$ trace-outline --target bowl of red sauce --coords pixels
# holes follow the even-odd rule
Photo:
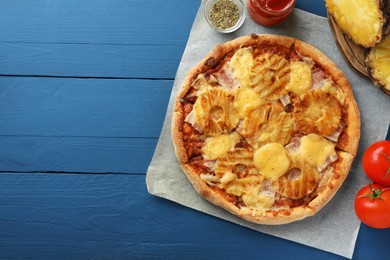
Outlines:
[[[288,18],[288,17],[295,7],[296,0],[248,0],[247,5],[248,12],[252,19],[259,24],[265,26],[273,26],[279,24]]]

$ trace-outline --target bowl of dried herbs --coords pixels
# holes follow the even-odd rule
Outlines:
[[[245,19],[245,3],[241,0],[207,0],[204,6],[204,12],[206,20],[211,27],[217,31],[223,33],[228,33],[233,32],[240,28],[243,23]]]

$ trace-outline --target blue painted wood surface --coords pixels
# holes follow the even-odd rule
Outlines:
[[[157,142],[174,79],[200,0],[66,0],[46,1],[0,0],[0,248],[0,257],[6,259],[36,258],[55,259],[103,258],[132,259],[191,259],[210,258],[233,259],[341,259],[335,255],[250,230],[149,195],[146,190],[145,174]],[[390,230],[376,230],[363,225],[359,234],[354,259],[388,259],[389,252]],[[325,17],[326,11],[322,0],[297,0],[297,7]]]

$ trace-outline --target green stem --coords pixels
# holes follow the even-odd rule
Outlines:
[[[389,156],[385,153],[382,151],[382,153],[386,158],[387,159],[390,161],[390,156]]]
[[[390,162],[390,156],[389,156],[382,151],[382,153],[389,162]],[[386,178],[390,173],[390,167],[389,167],[385,175]]]
[[[372,186],[372,184],[369,184],[369,186],[371,193],[363,194],[358,197],[359,198],[363,198],[365,197],[370,199],[370,201],[371,201],[375,199],[382,199],[383,201],[383,197],[380,195],[385,191],[390,190],[390,188],[386,188],[382,189],[380,188],[374,189]]]

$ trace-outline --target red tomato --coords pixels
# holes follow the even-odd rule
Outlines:
[[[371,184],[365,186],[358,192],[356,196],[354,205],[356,214],[361,221],[365,224],[371,227],[376,228],[390,228],[390,188],[381,185],[375,184]]]
[[[376,183],[388,186],[390,186],[390,140],[384,140],[375,143],[370,146],[365,152],[363,156],[362,162],[363,168],[366,174],[370,179]]]

